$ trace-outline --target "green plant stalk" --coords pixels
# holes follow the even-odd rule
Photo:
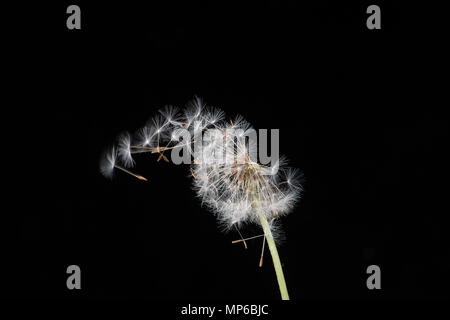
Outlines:
[[[263,212],[259,209],[258,213],[261,224],[269,247],[273,262],[281,295],[282,300],[289,300],[289,297],[285,279],[277,249],[274,240],[271,230],[266,217]]]

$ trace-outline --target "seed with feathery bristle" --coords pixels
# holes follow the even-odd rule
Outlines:
[[[121,161],[124,165],[126,167],[133,167],[134,165],[134,161],[131,154],[131,140],[130,136],[128,132],[125,132],[118,136],[118,154]]]
[[[108,178],[112,178],[115,165],[117,156],[117,152],[115,147],[112,147],[111,149],[106,152],[105,153],[102,157],[101,161],[100,162],[100,170],[103,175]]]

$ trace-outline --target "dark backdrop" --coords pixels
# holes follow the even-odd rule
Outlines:
[[[446,273],[449,267],[447,234],[448,120],[440,109],[446,104],[438,97],[445,85],[440,80],[443,36],[433,24],[424,24],[420,14],[428,15],[424,7],[414,11],[405,5],[375,1],[382,9],[382,30],[366,29],[366,7],[373,3],[342,4],[335,1],[287,2],[261,1],[251,6],[224,4],[158,4],[75,1],[82,9],[82,30],[66,30],[66,9],[70,2],[23,7],[20,12],[26,17],[25,38],[13,38],[20,51],[15,81],[28,88],[17,93],[17,108],[30,123],[16,129],[29,138],[20,163],[26,179],[16,188],[22,194],[13,211],[19,220],[13,240],[14,296],[34,298],[134,298],[195,300],[280,299],[269,252],[262,268],[258,267],[261,240],[250,241],[248,250],[230,242],[238,237],[237,233],[221,234],[213,215],[201,207],[190,187],[189,168],[160,162],[149,156],[137,157],[137,171],[149,178],[148,184],[119,173],[112,182],[103,178],[97,169],[101,153],[122,130],[135,131],[166,104],[183,107],[195,94],[204,98],[209,104],[223,108],[230,117],[240,113],[257,128],[280,128],[280,152],[305,174],[303,199],[283,221],[286,240],[279,249],[292,299],[369,299],[448,298]],[[66,268],[73,263],[82,269],[82,291],[66,290]],[[373,263],[381,267],[382,291],[369,291],[366,287],[366,268]],[[246,235],[257,234],[257,229],[243,230]],[[12,25],[22,29],[21,20]]]

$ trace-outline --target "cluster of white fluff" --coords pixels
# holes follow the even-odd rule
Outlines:
[[[202,203],[217,215],[219,221],[229,228],[246,222],[260,224],[257,213],[263,213],[271,225],[275,226],[274,221],[280,216],[289,212],[300,196],[301,188],[299,181],[299,172],[295,169],[285,168],[285,161],[281,158],[275,165],[266,166],[259,163],[250,156],[257,148],[256,142],[243,139],[252,127],[243,117],[238,116],[232,120],[225,121],[225,114],[222,110],[206,106],[200,98],[195,98],[182,113],[173,107],[165,107],[141,129],[133,139],[127,132],[119,136],[117,145],[105,154],[101,162],[101,171],[106,177],[111,177],[115,167],[140,179],[146,179],[128,170],[134,165],[133,154],[147,152],[158,154],[158,161],[162,159],[168,161],[171,149],[184,147],[192,156],[191,170],[194,188]],[[190,132],[188,142],[182,132]],[[199,139],[200,132],[204,139]]]

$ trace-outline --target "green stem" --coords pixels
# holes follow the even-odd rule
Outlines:
[[[289,300],[289,297],[285,280],[280,260],[271,230],[266,217],[263,212],[259,209],[258,215],[268,244],[272,258],[277,278],[282,300]]]

